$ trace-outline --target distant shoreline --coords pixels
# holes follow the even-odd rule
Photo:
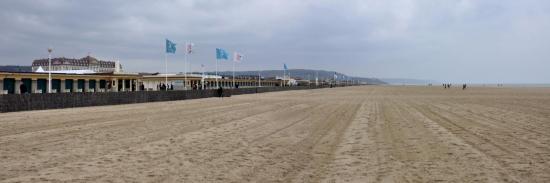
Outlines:
[[[474,87],[508,87],[527,88],[545,88],[550,87],[550,84],[471,84],[465,83],[469,86]],[[428,86],[428,84],[403,84],[391,83],[393,84],[388,84],[386,85],[393,86]],[[462,83],[450,83],[454,86],[457,87],[462,85]],[[442,84],[443,83],[439,83],[435,84],[432,84],[432,86],[441,86]]]
[[[501,84],[498,86],[499,84],[468,84],[469,86],[482,87],[550,87],[550,84]]]

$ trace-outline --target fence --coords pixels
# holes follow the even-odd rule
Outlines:
[[[57,93],[35,94],[18,94],[0,95],[0,112],[9,112],[33,110],[55,109],[66,108],[94,106],[126,104],[151,102],[168,101],[215,97],[219,96],[217,90],[188,90],[184,91],[147,91],[127,92],[85,93]],[[314,89],[324,87],[306,86],[298,86],[294,87],[274,87],[248,88],[224,90],[224,96],[228,97],[232,95],[250,94],[280,91]]]

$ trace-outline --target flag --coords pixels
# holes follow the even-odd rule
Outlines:
[[[166,40],[166,53],[170,53],[175,54],[176,50],[176,44],[167,39]]]
[[[284,70],[288,70],[288,68],[285,62],[284,66]]]
[[[194,43],[187,43],[186,46],[186,54],[190,54],[193,53],[193,49]]]
[[[338,77],[337,73],[334,73],[334,78],[337,79],[338,79]]]
[[[234,52],[234,54],[233,61],[239,63],[242,61],[244,56],[240,53],[236,52]]]
[[[219,59],[223,59],[228,60],[228,54],[225,50],[218,48],[216,48],[216,58]]]

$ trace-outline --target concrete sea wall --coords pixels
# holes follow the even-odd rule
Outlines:
[[[194,99],[213,97],[219,96],[217,90],[188,90],[184,91],[151,91],[117,92],[95,93],[62,93],[40,94],[20,94],[0,95],[0,112],[10,112],[34,110],[57,109],[78,107],[97,106],[139,103],[168,101]],[[226,97],[233,95],[249,94],[269,92],[323,88],[324,87],[306,86],[298,86],[294,87],[273,87],[251,88],[229,89],[223,92]]]

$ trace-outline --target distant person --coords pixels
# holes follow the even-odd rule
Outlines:
[[[140,87],[140,91],[144,91],[145,90],[144,85],[145,84],[141,84]]]
[[[170,90],[171,90],[175,89],[173,88],[173,84],[170,84]]]
[[[466,84],[463,84],[463,85],[462,89],[465,90],[466,88]]]
[[[20,85],[20,93],[23,94],[28,92],[26,85],[23,83]]]
[[[217,92],[219,97],[222,98],[223,98],[223,89],[220,85]]]

